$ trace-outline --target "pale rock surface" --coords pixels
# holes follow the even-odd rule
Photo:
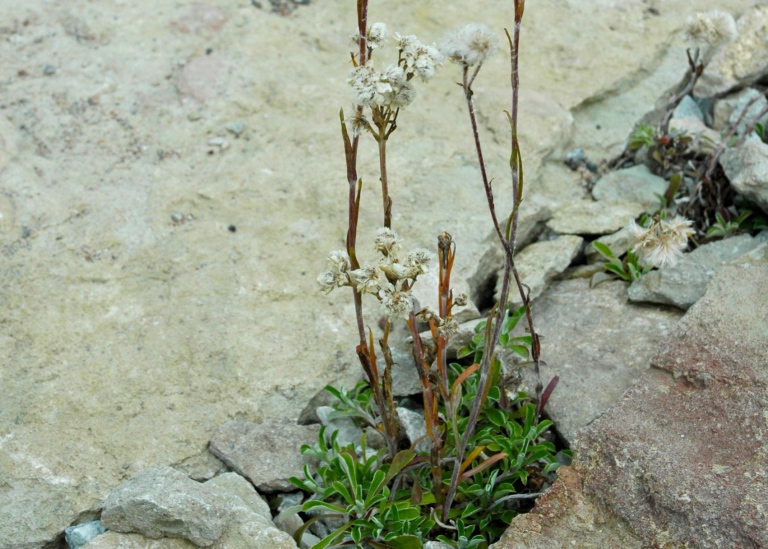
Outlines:
[[[647,273],[630,285],[628,292],[629,299],[634,302],[646,302],[670,305],[686,310],[703,296],[707,285],[718,269],[723,267],[761,246],[768,238],[768,233],[753,238],[748,233],[705,244],[693,251],[685,254],[675,265]]]
[[[203,452],[187,458],[181,462],[173,465],[173,467],[195,481],[202,482],[209,480],[227,471],[226,465],[214,455],[213,455],[207,447]]]
[[[751,100],[755,99],[755,103],[753,103],[745,117],[745,122],[750,122],[754,117],[768,103],[759,91],[753,88],[747,88],[716,101],[713,111],[713,129],[722,132],[727,132],[736,124],[744,109]]]
[[[759,206],[764,212],[768,213],[768,146],[757,139],[747,139],[744,143],[736,147],[726,149],[721,156],[719,161],[725,173],[734,189]]]
[[[343,446],[351,445],[359,446],[363,432],[354,422],[351,418],[346,417],[331,419],[329,415],[336,411],[331,406],[322,406],[317,409],[317,414],[321,424],[327,428],[326,435],[330,436],[333,431],[338,431],[337,440]]]
[[[673,309],[634,305],[627,302],[626,282],[618,280],[605,281],[590,288],[586,278],[554,282],[535,303],[534,323],[537,331],[541,336],[541,355],[546,364],[541,366],[541,377],[545,386],[556,374],[560,380],[548,402],[546,410],[561,435],[568,443],[573,442],[578,432],[616,403],[624,392],[648,369],[650,360],[659,343],[670,333],[683,314]],[[524,389],[535,390],[536,382],[534,373],[530,367],[522,369]],[[524,334],[521,322],[516,329],[519,336]]]
[[[317,441],[320,425],[307,425],[303,426],[270,422],[257,424],[232,420],[221,426],[214,436],[210,444],[211,451],[231,468],[249,480],[261,492],[293,491],[296,487],[287,480],[292,476],[302,477],[304,464],[314,465],[309,459],[301,454],[301,446],[305,444],[314,445]]]
[[[530,288],[528,298],[534,301],[546,288],[552,280],[565,271],[581,250],[584,239],[578,236],[570,235],[564,235],[548,241],[542,241],[531,244],[516,254],[515,259],[517,270],[522,282]],[[508,302],[513,309],[519,308],[523,303],[517,286],[511,277],[508,295]],[[500,297],[502,272],[500,270],[495,297]]]
[[[186,539],[201,547],[211,546],[222,536],[227,520],[223,500],[215,495],[209,486],[195,482],[179,472],[169,467],[159,467],[141,471],[110,492],[105,502],[101,520],[107,530],[125,533],[139,533],[150,538],[172,537]]]
[[[396,410],[396,420],[401,430],[401,434],[404,434],[411,447],[415,441],[424,436],[414,447],[417,451],[430,452],[431,444],[429,438],[425,436],[427,433],[423,412],[419,413],[399,406]]]
[[[599,201],[626,201],[640,203],[649,211],[658,209],[659,201],[658,195],[664,195],[668,186],[668,182],[662,178],[652,173],[646,166],[641,164],[625,169],[610,172],[599,179],[592,190],[592,196]]]
[[[693,138],[688,147],[693,151],[699,154],[709,154],[715,151],[722,141],[722,138],[719,132],[708,127],[700,119],[692,117],[686,118],[673,118],[670,122],[669,126],[670,132],[676,132]],[[657,199],[657,210],[659,203]]]
[[[230,418],[254,422],[295,417],[302,404],[327,382],[352,386],[360,379],[349,296],[318,294],[314,278],[323,267],[325,252],[342,246],[345,229],[344,162],[339,152],[338,107],[350,108],[351,94],[345,82],[354,9],[339,0],[317,1],[283,17],[245,2],[180,3],[172,0],[138,1],[107,6],[81,0],[61,3],[33,0],[0,3],[0,63],[5,69],[0,118],[0,244],[3,254],[3,316],[0,420],[0,549],[36,549],[52,542],[83,513],[98,511],[110,488],[148,466],[177,464],[202,452],[216,429]],[[564,3],[547,0],[526,6],[521,57],[526,103],[521,103],[520,135],[530,193],[525,200],[568,201],[560,186],[550,186],[540,163],[550,152],[562,149],[570,132],[567,111],[581,105],[595,106],[646,79],[691,8],[686,0],[669,0],[657,15],[642,1]],[[448,230],[461,246],[455,272],[470,271],[486,250],[480,243],[490,229],[468,132],[456,130],[467,121],[455,68],[445,67],[429,86],[419,87],[417,105],[402,113],[389,152],[396,228],[414,246],[431,247],[438,231]],[[475,87],[490,174],[508,174],[508,127],[501,113],[507,106],[508,59],[500,54],[489,60]],[[373,8],[371,17],[430,43],[467,18],[465,11],[442,1],[432,7],[402,3]],[[371,236],[381,222],[371,141],[363,146],[364,180],[360,241]],[[696,9],[744,10],[748,0],[700,0]],[[492,23],[501,19],[497,5],[477,4],[472,17]],[[238,138],[225,127],[237,120],[245,125]],[[230,147],[206,145],[216,136],[228,140]],[[44,65],[56,67],[52,75],[42,75]]]
[[[552,230],[559,234],[598,235],[610,234],[625,226],[630,220],[636,218],[645,211],[644,206],[636,202],[624,201],[604,201],[596,202],[588,200],[583,200],[564,205],[556,210],[547,225]]]
[[[710,97],[727,92],[737,87],[749,86],[763,74],[768,63],[768,43],[765,39],[765,28],[768,23],[768,6],[760,5],[754,5],[745,11],[737,21],[737,28],[738,34],[735,40],[720,47],[709,62],[694,88],[693,92],[696,97]]]

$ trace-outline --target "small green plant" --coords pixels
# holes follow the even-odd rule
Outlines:
[[[727,221],[720,212],[715,212],[716,221],[706,233],[706,238],[726,238],[741,229],[744,222],[752,213],[751,211],[745,209],[737,218],[732,221]]]
[[[768,125],[764,125],[758,122],[759,123],[755,123],[755,132],[763,143],[768,143]]]
[[[654,130],[651,125],[643,123],[638,126],[632,134],[630,134],[628,146],[631,150],[637,150],[643,148],[643,147],[650,148],[654,141]]]
[[[645,265],[640,265],[638,256],[631,251],[629,251],[624,255],[624,259],[618,258],[606,244],[594,240],[591,245],[608,261],[604,266],[605,271],[609,272],[628,282],[633,282],[649,272],[653,267]]]

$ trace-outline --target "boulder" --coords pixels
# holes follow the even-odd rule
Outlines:
[[[757,139],[748,139],[739,146],[727,149],[722,154],[719,161],[725,173],[734,189],[761,208],[764,212],[768,213],[768,146]]]
[[[645,207],[638,202],[618,201],[599,201],[583,200],[566,204],[556,210],[547,225],[553,231],[560,234],[587,235],[601,235],[613,233],[626,225],[631,219],[635,219],[645,211]]]
[[[641,164],[625,169],[610,172],[599,179],[593,188],[592,194],[596,201],[628,201],[642,204],[648,212],[659,208],[659,195],[663,196],[669,185],[667,181],[651,172],[646,166]]]

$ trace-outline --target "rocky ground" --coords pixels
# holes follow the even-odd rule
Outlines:
[[[343,247],[346,187],[337,109],[350,109],[353,98],[345,81],[355,8],[339,0],[249,2],[244,0],[99,2],[79,0],[56,4],[34,0],[0,3],[0,319],[0,390],[0,549],[60,547],[66,527],[102,517],[113,531],[97,538],[88,547],[290,547],[253,488],[274,491],[250,478],[221,446],[214,458],[208,442],[237,426],[247,434],[255,423],[290,429],[309,399],[327,383],[351,385],[358,379],[351,305],[342,295],[319,293],[314,280],[329,250]],[[575,146],[596,162],[619,155],[633,126],[681,81],[687,66],[681,29],[693,6],[685,0],[538,0],[527,5],[522,38],[521,138],[528,193],[523,214],[529,243],[526,281],[535,282],[547,372],[562,378],[548,411],[578,456],[531,515],[516,519],[503,547],[701,546],[766,546],[764,476],[768,318],[765,238],[742,235],[688,255],[685,269],[634,283],[605,282],[590,290],[587,279],[558,279],[571,263],[594,262],[585,241],[613,233],[649,206],[655,182],[590,188],[563,161]],[[390,146],[394,226],[410,246],[432,248],[436,233],[447,229],[458,243],[457,278],[479,299],[498,264],[474,160],[455,68],[447,65],[402,115]],[[416,4],[371,2],[371,18],[430,43],[469,17],[498,27],[511,24],[510,7],[482,0],[467,6],[435,0]],[[753,10],[741,38],[728,53],[714,58],[697,91],[704,98],[754,84],[768,64],[765,43],[754,38],[766,24],[765,8]],[[490,173],[501,182],[507,173],[508,61],[497,54],[475,85]],[[118,509],[149,485],[185,494],[183,504],[160,502],[169,512],[199,518],[155,543],[153,524],[125,526]],[[370,239],[379,223],[375,169],[365,170],[360,240]],[[760,204],[759,169],[733,155],[723,165],[744,194]],[[753,3],[746,0],[699,0],[694,9],[724,8],[738,17]],[[719,118],[727,122],[741,99],[731,95]],[[732,487],[723,505],[715,505],[724,482]],[[362,157],[374,160],[373,146]]]

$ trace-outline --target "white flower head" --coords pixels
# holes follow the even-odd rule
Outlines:
[[[349,272],[350,278],[359,292],[377,295],[379,291],[379,272],[378,268],[366,266]]]
[[[377,229],[377,234],[374,240],[374,249],[382,253],[388,257],[393,257],[401,247],[399,243],[401,240],[395,231],[385,227]]]
[[[676,215],[671,221],[655,219],[649,227],[643,229],[632,220],[627,227],[632,243],[631,251],[638,256],[639,261],[646,266],[662,268],[674,265],[682,256],[688,239],[694,232],[691,227],[692,221]]]
[[[404,35],[394,34],[395,41],[398,43],[405,73],[409,77],[418,76],[423,81],[427,81],[433,77],[436,72],[436,68],[442,64],[442,56],[439,50],[433,46],[428,46],[420,42],[415,35]]]
[[[438,336],[443,338],[447,340],[458,333],[459,329],[459,325],[457,321],[452,317],[448,317],[439,324],[437,330]]]
[[[383,46],[387,40],[387,28],[385,23],[378,22],[373,24],[367,29],[366,36],[366,43],[368,48],[373,49]],[[359,32],[356,32],[350,36],[351,40],[356,44],[360,45],[360,36]]]
[[[374,69],[372,63],[363,66],[356,67],[349,73],[348,81],[357,93],[356,104],[370,107],[379,106],[391,106],[397,108],[406,106],[411,103],[415,95],[411,84],[407,81],[405,71],[397,65],[389,65],[384,72],[379,72]]]
[[[397,90],[391,100],[390,105],[394,108],[403,108],[411,104],[415,97],[416,93],[413,85],[409,82],[403,82],[401,86]]]
[[[416,271],[417,274],[426,274],[430,268],[428,266],[431,259],[431,255],[427,250],[421,249],[417,249],[407,253],[405,264],[409,267]]]
[[[688,16],[684,31],[686,40],[696,43],[703,44],[707,44],[714,47],[726,43],[732,42],[736,37],[738,33],[735,20],[731,14],[720,10],[714,10],[706,12],[700,12],[693,16]]]
[[[382,261],[379,267],[387,276],[388,280],[395,281],[405,279],[413,278],[418,275],[418,271],[410,266],[404,265],[390,259],[389,257]]]
[[[483,62],[497,49],[498,39],[497,35],[487,25],[476,23],[469,23],[451,32],[446,38],[441,48],[442,52],[450,61],[469,66],[475,65]]]
[[[411,293],[399,290],[395,290],[390,283],[385,289],[380,290],[379,297],[385,314],[390,322],[400,318],[408,318],[413,306]]]
[[[322,272],[316,279],[322,290],[327,294],[335,288],[349,285],[350,282],[348,272],[351,266],[351,263],[346,251],[341,250],[331,251],[327,260],[331,266],[327,270]]]
[[[454,297],[452,301],[453,305],[459,307],[463,307],[467,305],[469,300],[468,295],[465,293],[461,293]]]

